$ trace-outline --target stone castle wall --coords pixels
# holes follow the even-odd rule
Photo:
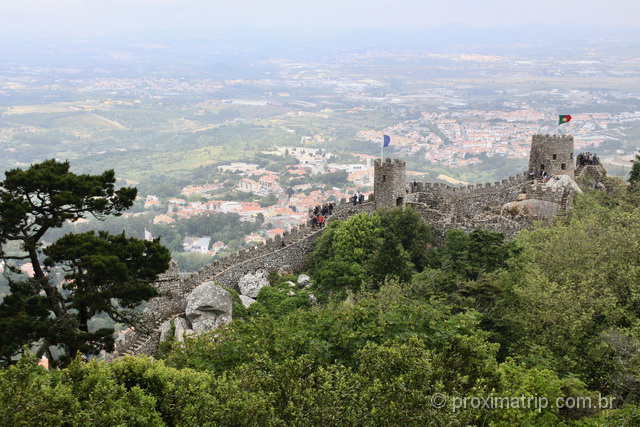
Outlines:
[[[214,262],[183,281],[182,292],[187,294],[201,283],[213,280],[220,281],[223,285],[233,289],[237,280],[233,279],[241,271],[248,272],[263,268],[272,271],[283,265],[290,265],[294,271],[302,271],[304,267],[304,260],[309,253],[321,229],[312,229],[310,222],[306,224],[284,232],[282,236],[277,236],[273,239],[269,239],[265,244],[255,246],[251,249],[245,249],[233,255]],[[343,199],[335,205],[333,213],[329,220],[340,220],[348,218],[356,213],[364,211],[372,212],[374,207],[372,202],[373,196],[368,201],[362,204],[353,205],[350,201]],[[285,244],[283,248],[282,244],[283,240]]]
[[[374,174],[374,193],[376,197],[375,202],[376,208],[402,206],[406,203],[405,197],[406,197],[405,189],[407,184],[405,174],[405,162],[401,160],[387,158],[383,163],[380,159],[375,159]]]
[[[507,239],[513,239],[520,231],[533,225],[533,221],[526,217],[521,217],[516,219],[505,217],[493,217],[479,218],[453,223],[435,223],[433,224],[437,239],[442,239],[446,232],[453,229],[463,230],[468,234],[479,228],[490,231],[503,233]]]
[[[323,229],[314,229],[308,224],[294,229],[251,249],[246,249],[208,265],[196,273],[184,279],[181,278],[176,263],[172,263],[170,269],[157,280],[156,287],[161,295],[150,300],[143,311],[144,329],[138,332],[132,331],[117,341],[114,352],[105,355],[105,360],[109,361],[126,354],[152,354],[156,347],[160,336],[159,327],[163,323],[185,312],[188,294],[199,285],[208,281],[215,281],[225,287],[238,291],[237,282],[243,275],[260,270],[275,271],[284,265],[295,271],[304,271],[307,256],[311,253],[314,244]],[[329,220],[344,220],[359,212],[372,212],[374,208],[372,196],[365,203],[355,205],[343,199],[335,205],[333,214]],[[282,246],[283,239],[286,244]]]
[[[527,199],[534,199],[547,201],[560,204],[566,195],[564,189],[549,188],[543,184],[537,183],[538,184],[531,185],[526,188]]]
[[[518,195],[523,192],[525,185],[528,181],[528,176],[526,172],[492,183],[480,184],[457,187],[439,183],[427,183],[419,182],[415,183],[416,191],[407,196],[408,203],[414,206],[423,204],[426,209],[420,209],[426,212],[433,211],[426,219],[432,219],[439,218],[448,217],[449,222],[460,222],[466,219],[472,218],[492,208],[501,206],[505,203],[515,200]],[[413,183],[409,186],[413,189]]]
[[[532,185],[528,171],[497,182],[457,187],[439,183],[418,182],[414,184],[406,182],[405,161],[386,159],[376,160],[374,178],[374,194],[365,203],[353,205],[351,201],[342,200],[335,207],[331,220],[348,218],[359,212],[371,212],[376,209],[408,205],[417,210],[425,221],[431,224],[438,235],[443,236],[449,229],[460,229],[470,232],[477,228],[505,233],[509,237],[513,237],[521,230],[531,225],[531,220],[525,217],[508,218],[500,215],[502,206],[515,200],[524,192],[528,198],[550,201],[559,204],[565,211],[571,202],[573,194],[539,185]],[[150,300],[144,312],[148,328],[153,333],[130,333],[117,343],[116,352],[106,356],[107,360],[126,354],[151,354],[157,345],[160,324],[185,312],[186,299],[190,292],[203,282],[215,281],[228,288],[238,291],[237,282],[243,275],[260,270],[274,271],[283,266],[287,266],[294,271],[304,271],[305,261],[321,231],[312,229],[309,221],[306,225],[295,228],[262,244],[216,261],[185,279],[180,279],[176,264],[156,283],[161,296]],[[549,175],[567,174],[573,178],[573,136],[533,135],[530,166],[538,175],[540,165],[544,164]]]
[[[500,231],[511,237],[530,223],[523,219],[519,221],[507,218],[483,217],[483,213],[490,209],[498,209],[503,204],[513,200],[523,191],[523,185],[528,179],[527,173],[510,177],[499,182],[456,187],[438,183],[416,183],[416,191],[408,194],[406,189],[412,189],[412,185],[404,181],[404,162],[387,161],[383,170],[392,178],[385,178],[384,185],[378,187],[379,194],[372,195],[362,204],[354,204],[349,200],[342,200],[336,204],[330,220],[344,220],[360,212],[373,212],[376,208],[396,206],[399,197],[403,203],[417,210],[425,220],[433,226],[437,234],[442,235],[448,230],[454,228],[471,231],[479,227],[494,231]],[[200,284],[209,281],[216,281],[225,287],[239,291],[237,284],[239,279],[246,274],[261,270],[274,271],[283,266],[287,266],[294,271],[304,271],[305,261],[321,231],[312,229],[309,222],[250,249],[245,249],[208,265],[193,275],[181,279],[176,263],[155,283],[161,295],[150,300],[143,313],[146,323],[146,331],[126,334],[125,338],[118,341],[115,352],[107,356],[107,360],[126,354],[151,354],[156,347],[159,334],[158,328],[164,322],[184,313],[186,306],[186,299],[190,292]]]
[[[572,135],[547,135],[538,134],[532,136],[532,143],[529,162],[529,170],[533,171],[539,178],[542,165],[549,175],[567,175],[574,179],[574,158],[573,154],[574,146],[574,140]]]

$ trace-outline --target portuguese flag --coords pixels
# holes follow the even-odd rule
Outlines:
[[[559,115],[559,120],[558,125],[560,125],[566,123],[570,121],[572,117],[571,115]]]

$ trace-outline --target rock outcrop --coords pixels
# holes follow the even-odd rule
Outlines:
[[[254,299],[244,295],[240,295],[239,297],[244,307],[247,308],[254,303],[258,302]]]
[[[299,288],[307,288],[311,286],[311,280],[309,276],[304,274],[300,274],[297,280],[297,284]]]
[[[507,214],[513,217],[520,216],[534,219],[549,220],[557,214],[559,207],[557,203],[541,200],[533,199],[521,200],[523,201],[510,202],[503,205],[502,209],[503,215]]]
[[[165,321],[160,327],[160,336],[159,340],[161,341],[165,341],[171,339],[169,338],[173,338],[170,336],[171,330],[171,322],[173,321]]]
[[[552,176],[546,184],[547,188],[564,189],[569,189],[577,193],[582,194],[583,192],[577,183],[567,175],[560,175],[556,176]]]
[[[240,294],[247,296],[254,299],[257,298],[260,289],[265,286],[269,286],[269,282],[267,276],[267,272],[263,270],[257,270],[254,274],[248,273],[241,277],[238,281],[238,287],[240,291]]]
[[[294,270],[292,266],[290,265],[283,265],[279,267],[277,271],[277,274],[282,275],[289,275],[294,274]]]
[[[188,297],[185,313],[187,319],[191,324],[192,330],[196,333],[206,332],[218,328],[231,322],[232,318],[232,298],[230,293],[226,290],[212,282],[205,282],[197,287]]]
[[[186,335],[193,334],[193,330],[189,326],[186,319],[182,318],[183,317],[179,317],[174,320],[175,332],[175,339],[179,342],[184,342],[184,338]]]
[[[315,305],[317,302],[317,297],[313,294],[310,293],[308,299],[309,297],[309,302],[311,305]]]

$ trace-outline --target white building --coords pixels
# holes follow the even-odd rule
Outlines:
[[[183,244],[183,251],[186,252],[206,254],[208,252],[211,239],[210,237],[191,237],[187,236],[189,237],[185,237]]]

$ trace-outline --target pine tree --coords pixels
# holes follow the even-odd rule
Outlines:
[[[47,231],[88,216],[103,219],[110,215],[117,216],[132,205],[137,193],[137,189],[127,187],[116,189],[114,171],[108,170],[99,175],[78,175],[69,171],[70,163],[48,160],[24,170],[16,169],[5,172],[5,180],[0,183],[0,259],[10,263],[29,262],[33,269],[33,278],[13,280],[11,284],[11,294],[0,303],[0,324],[4,330],[0,345],[0,362],[11,363],[22,345],[38,345],[37,357],[47,353],[50,359],[61,352],[60,361],[65,364],[78,350],[88,355],[113,348],[113,328],[105,328],[95,331],[90,330],[89,323],[94,316],[103,314],[118,322],[134,324],[133,308],[156,294],[152,283],[160,273],[167,269],[170,257],[168,251],[157,241],[150,242],[102,233],[69,234],[44,250],[42,239]],[[65,282],[61,286],[52,279],[51,270],[60,265],[65,273]],[[22,252],[18,254],[6,253],[5,249],[8,242],[19,242]]]

